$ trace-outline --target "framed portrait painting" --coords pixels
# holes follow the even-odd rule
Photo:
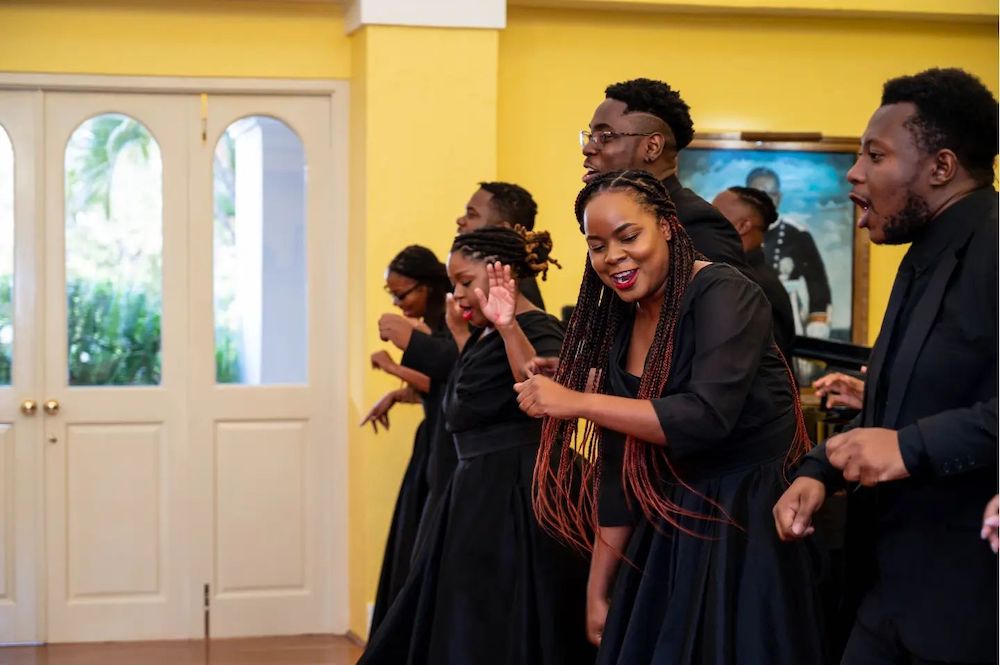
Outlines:
[[[778,219],[765,232],[764,252],[767,263],[774,269],[788,293],[792,305],[797,335],[867,345],[868,247],[867,234],[856,229],[856,207],[848,197],[851,187],[845,177],[855,160],[859,145],[858,139],[825,139],[818,135],[742,134],[695,135],[695,140],[679,155],[678,176],[682,183],[709,201],[730,186],[749,186],[765,191],[777,205]]]

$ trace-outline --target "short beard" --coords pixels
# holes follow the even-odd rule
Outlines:
[[[908,189],[906,202],[901,210],[886,219],[883,228],[885,236],[884,244],[894,245],[911,242],[921,229],[926,226],[931,219],[931,210],[926,200],[912,191]]]

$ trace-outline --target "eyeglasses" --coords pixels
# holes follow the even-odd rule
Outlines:
[[[579,137],[580,147],[584,148],[593,140],[598,147],[602,147],[608,143],[619,137],[628,136],[650,136],[657,132],[640,133],[628,132],[619,132],[607,130],[596,132],[591,132],[588,130],[580,130]]]
[[[388,286],[384,287],[385,292],[391,297],[393,301],[400,302],[402,301],[411,293],[423,285],[418,283],[406,290],[401,293],[396,293],[391,290]]]

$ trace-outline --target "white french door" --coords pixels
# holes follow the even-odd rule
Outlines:
[[[40,583],[44,567],[38,557],[42,543],[42,419],[38,402],[42,384],[41,343],[41,313],[35,305],[40,300],[41,232],[36,226],[40,156],[42,145],[40,122],[42,93],[0,91],[0,643],[33,642],[42,639]]]
[[[203,579],[209,586],[211,635],[220,636],[328,632],[334,624],[335,599],[347,591],[342,577],[338,588],[329,556],[335,543],[332,509],[335,503],[333,472],[333,343],[337,336],[330,313],[335,302],[331,269],[336,248],[330,214],[336,204],[333,197],[329,98],[215,96],[208,98],[204,140],[195,151],[191,169],[191,219],[202,219],[215,201],[215,223],[192,223],[190,239],[191,325],[189,354],[199,358],[216,358],[216,363],[190,364],[191,441],[199,442],[192,454],[197,513]],[[222,355],[231,345],[227,330],[239,330],[240,357],[236,373]],[[228,212],[219,203],[231,186],[233,206]]]
[[[185,391],[188,371],[187,176],[191,100],[174,96],[50,93],[46,95],[45,389],[46,522],[48,638],[49,642],[189,637],[190,615],[199,600],[187,580],[186,470],[185,466],[186,408]]]
[[[344,347],[332,324],[343,307],[343,200],[337,199],[346,151],[334,149],[331,96],[0,92],[0,120],[17,152],[13,221],[5,225],[3,135],[0,155],[0,643],[159,639],[220,636],[337,632],[346,630],[346,513],[344,414]],[[11,264],[15,317],[4,313],[5,265]],[[14,256],[5,263],[6,227],[12,227]],[[12,356],[13,375],[4,382],[4,352]]]

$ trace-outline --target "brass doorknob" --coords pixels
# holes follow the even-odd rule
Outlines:
[[[37,411],[38,405],[36,401],[32,400],[24,400],[21,405],[21,411],[24,415],[31,416],[35,415]]]
[[[55,415],[58,413],[60,406],[58,401],[54,400],[47,400],[43,405],[44,412],[49,415]]]

